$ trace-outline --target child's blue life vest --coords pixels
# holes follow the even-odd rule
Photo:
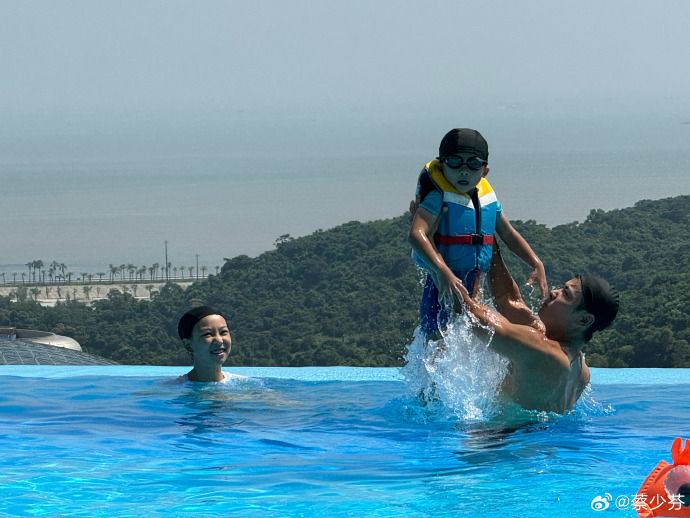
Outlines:
[[[495,193],[487,180],[483,177],[471,195],[457,191],[444,176],[437,159],[426,164],[418,179],[417,202],[421,203],[431,190],[439,191],[443,198],[443,206],[448,208],[446,215],[441,221],[433,237],[438,250],[451,270],[462,278],[474,270],[488,271],[491,263],[495,227],[499,204]],[[413,258],[420,267],[428,268],[422,259],[413,251]]]

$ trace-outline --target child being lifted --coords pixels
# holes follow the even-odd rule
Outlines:
[[[504,214],[500,202],[486,178],[489,172],[488,161],[488,143],[477,130],[464,128],[450,130],[441,141],[438,158],[426,164],[419,177],[415,201],[417,206],[408,236],[416,263],[428,272],[420,307],[421,327],[427,336],[436,332],[445,325],[447,317],[440,301],[447,294],[452,298],[462,294],[460,286],[464,285],[470,294],[476,294],[480,273],[490,270],[494,234],[498,235],[511,251],[533,269],[527,284],[536,282],[543,299],[548,291],[543,264],[526,241],[512,226]]]

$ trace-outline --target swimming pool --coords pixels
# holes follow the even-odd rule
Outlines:
[[[226,369],[254,378],[238,385],[177,385],[166,382],[188,368],[156,367],[72,367],[0,366],[0,485],[0,514],[7,516],[201,517],[215,513],[228,516],[376,516],[397,517],[426,516],[551,517],[561,512],[571,516],[637,516],[621,497],[634,495],[645,477],[662,459],[670,461],[670,447],[675,436],[690,438],[690,370],[592,370],[592,389],[571,414],[560,416],[524,412],[481,421],[420,417],[419,408],[405,396],[405,386],[397,369],[323,368],[260,368]],[[593,511],[591,500],[607,493],[615,499],[605,511]]]

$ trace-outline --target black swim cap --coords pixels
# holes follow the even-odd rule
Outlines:
[[[465,128],[457,128],[448,132],[443,138],[439,147],[439,157],[446,157],[462,153],[473,153],[480,158],[487,161],[489,155],[487,142],[481,134],[476,130]]]
[[[190,339],[192,331],[195,325],[203,318],[210,315],[216,315],[223,316],[220,312],[209,306],[200,306],[189,311],[182,316],[178,324],[178,334],[181,339]]]
[[[616,289],[611,286],[607,281],[598,276],[590,274],[580,275],[583,302],[585,309],[594,316],[595,322],[589,327],[594,331],[601,331],[607,328],[612,322],[616,316],[619,308],[619,295]]]

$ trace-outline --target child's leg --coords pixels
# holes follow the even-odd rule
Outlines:
[[[430,274],[427,274],[426,282],[424,288],[420,306],[420,323],[422,331],[428,336],[434,336],[438,334],[439,330],[438,323],[440,314],[444,323],[447,318],[444,318],[445,313],[439,300],[439,292]]]

